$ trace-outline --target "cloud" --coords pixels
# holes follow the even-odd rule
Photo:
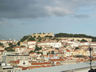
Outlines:
[[[1,17],[0,22],[0,24],[8,24],[8,23],[7,19],[2,19]]]
[[[0,18],[36,18],[40,17],[53,16],[63,16],[73,14],[75,14],[75,9],[77,9],[82,6],[89,6],[94,5],[96,4],[96,0],[0,0]]]
[[[72,11],[64,8],[58,7],[52,7],[48,6],[50,7],[46,7],[46,11],[47,10],[49,15],[53,15],[62,16],[73,13]]]
[[[83,14],[79,15],[74,15],[75,18],[89,18],[91,16],[88,15]]]

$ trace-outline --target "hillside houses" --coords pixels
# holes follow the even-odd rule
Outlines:
[[[58,48],[62,47],[62,46],[61,42],[49,41],[44,41],[46,42],[41,42],[36,45],[43,47],[45,46],[49,47]]]
[[[49,67],[54,66],[65,64],[69,64],[81,62],[87,62],[89,58],[90,53],[89,51],[89,47],[93,48],[92,49],[92,54],[95,58],[96,56],[96,42],[91,42],[91,39],[89,38],[66,38],[68,37],[64,38],[54,37],[53,34],[49,33],[51,34],[46,34],[40,33],[42,34],[32,34],[32,36],[33,37],[29,36],[24,37],[24,39],[20,41],[17,42],[20,44],[17,44],[12,41],[13,42],[9,41],[2,41],[0,42],[4,44],[5,45],[7,46],[3,46],[1,43],[0,50],[0,61],[4,66],[9,65],[17,69],[23,70],[30,69],[45,67]],[[82,39],[86,39],[85,41],[81,41]],[[41,40],[38,39],[40,38]],[[28,40],[27,38],[28,37]]]
[[[28,41],[28,48],[33,49],[31,50],[35,50],[36,42],[37,41]]]
[[[19,54],[23,54],[26,53],[27,48],[25,47],[15,46],[17,47],[14,47],[15,52]]]

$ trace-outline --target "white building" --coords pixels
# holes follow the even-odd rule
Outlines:
[[[36,45],[36,41],[28,41],[28,46],[29,48],[33,48],[34,49]]]
[[[78,42],[67,42],[71,44],[70,45],[73,49],[73,47],[77,47],[81,44]]]
[[[62,47],[62,46],[61,42],[41,42],[37,45],[40,46],[49,46],[54,48],[58,48]]]
[[[16,53],[20,53],[20,54],[26,51],[28,49],[25,47],[14,47]]]
[[[90,45],[90,43],[88,42],[80,42],[80,46],[85,45]]]

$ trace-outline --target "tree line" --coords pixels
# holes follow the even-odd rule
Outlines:
[[[84,34],[75,34],[63,33],[62,33],[55,34],[55,37],[73,37],[86,38],[92,38],[92,42],[96,42],[96,37]]]

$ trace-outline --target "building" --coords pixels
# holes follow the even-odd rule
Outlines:
[[[20,42],[20,46],[23,46],[28,47],[28,43],[26,42]]]
[[[21,54],[25,52],[26,52],[27,48],[26,47],[22,47],[16,46],[18,47],[14,47],[15,52]]]
[[[53,38],[54,34],[52,33],[35,33],[31,35],[33,36],[31,37],[37,37],[35,38],[40,37],[52,36]]]
[[[34,50],[36,45],[36,41],[28,41],[28,48],[33,49]]]
[[[45,42],[47,41],[38,43],[38,46],[42,46],[40,47],[45,46],[49,46],[54,48],[58,48],[62,47],[62,46],[61,42],[57,42],[53,41],[50,42],[50,41]]]

